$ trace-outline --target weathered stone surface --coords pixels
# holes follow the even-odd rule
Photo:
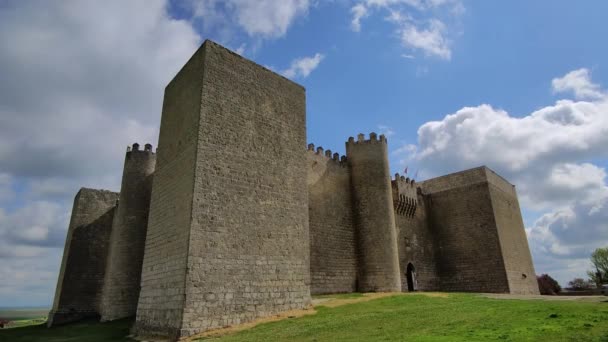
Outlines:
[[[65,245],[63,258],[59,275],[54,302],[46,325],[51,326],[71,322],[87,317],[98,317],[110,235],[116,202],[119,194],[110,191],[82,188],[75,197]]]
[[[350,176],[350,172],[346,161],[339,161],[338,156],[326,156],[321,150],[313,151],[314,146],[310,146],[307,156],[308,168],[308,179],[310,242],[310,252],[311,294],[352,292],[357,291],[357,269],[356,236],[353,214]]]
[[[401,287],[396,230],[388,161],[387,142],[383,135],[379,138],[372,132],[369,140],[365,140],[363,134],[359,134],[357,141],[350,139],[346,144],[347,159],[351,174],[352,195],[357,231],[359,261],[358,268],[359,273],[358,282],[358,290],[364,292],[381,292],[400,291]]]
[[[399,290],[494,292],[536,294],[538,289],[533,276],[534,271],[514,187],[488,168],[481,167],[432,179],[419,184],[399,175],[391,182],[401,284]],[[336,162],[319,149],[315,153],[314,146],[310,144],[308,154],[309,209],[311,236],[311,269],[313,293],[324,293],[374,290],[361,281],[368,263],[376,263],[371,269],[383,273],[392,268],[381,263],[391,259],[381,255],[393,249],[389,234],[381,234],[382,227],[374,224],[381,221],[376,218],[368,220],[370,227],[365,235],[353,234],[356,244],[352,244],[352,232],[360,224],[357,220],[370,217],[369,213],[359,209],[354,195],[355,185],[345,186],[346,179],[351,177],[351,168],[343,169],[345,162]],[[354,254],[359,258],[354,268],[360,273],[353,279],[353,264],[349,262]],[[367,187],[372,179],[382,179],[386,177],[362,177]],[[382,151],[367,152],[381,159]],[[408,265],[413,271],[408,287]],[[357,285],[351,291],[347,285],[354,281]],[[380,198],[376,193],[366,197],[376,199]],[[374,287],[384,283],[373,280]],[[377,171],[383,168],[375,166],[370,169]],[[379,209],[374,207],[370,212],[377,213]],[[353,196],[350,205],[347,196]],[[370,239],[371,234],[379,234]]]
[[[306,191],[305,144],[305,93],[302,87],[207,40],[167,88],[164,105],[157,165],[153,189],[150,221],[142,279],[142,286],[135,330],[141,334],[155,333],[173,336],[185,336],[213,328],[235,324],[287,310],[303,308],[310,304],[310,291],[308,231],[308,195]],[[177,171],[181,174],[175,181],[188,182],[188,188],[171,196],[161,195],[177,187],[166,174]],[[177,274],[159,264],[156,254],[174,261]],[[168,214],[162,207],[177,202],[184,204],[184,210],[172,208],[175,213]],[[183,163],[174,165],[180,155]],[[172,245],[177,240],[180,247]],[[170,232],[173,237],[164,236]]]
[[[141,270],[143,259],[149,211],[153,174],[155,167],[156,156],[151,147],[148,143],[144,149],[140,149],[138,144],[134,144],[132,149],[126,153],[120,195],[112,227],[103,291],[101,307],[101,321],[108,321],[132,316],[136,314],[140,288]]]
[[[236,324],[283,311],[307,307],[310,303],[308,196],[306,189],[306,163],[304,147],[306,143],[305,89],[300,86],[214,43],[206,42],[203,72],[203,82],[197,140],[198,145],[189,251],[186,279],[186,297],[181,335],[188,335],[213,328]]]
[[[182,317],[186,294],[185,284],[192,214],[198,130],[203,79],[203,63],[205,51],[204,45],[191,58],[165,89],[155,173],[153,183],[141,279],[141,287],[137,310],[134,332],[141,335],[155,335],[179,337],[182,326]]]
[[[491,170],[486,168],[486,172],[491,200],[503,258],[509,286],[509,292],[515,294],[539,294],[539,289],[525,231],[515,187],[499,176]]]
[[[504,265],[500,251],[500,246],[494,220],[487,184],[479,183],[473,185],[446,190],[428,195],[428,201],[430,209],[430,222],[432,229],[436,235],[439,248],[438,265],[441,281],[441,289],[447,291],[480,292],[508,292],[509,290],[504,271]]]
[[[505,293],[539,293],[535,283],[530,282],[528,275],[534,273],[519,208],[512,185],[501,179],[485,166],[428,180],[422,183],[421,188],[427,199],[431,230],[436,237],[438,246],[437,265],[441,281],[440,289],[446,291],[490,292]]]
[[[398,238],[399,259],[401,275],[402,291],[422,290],[435,291],[440,289],[440,280],[437,267],[437,252],[438,248],[436,238],[428,223],[428,211],[425,197],[417,191],[418,185],[403,176],[396,175],[395,179],[391,182],[393,193],[393,206],[395,210],[395,215]],[[408,264],[414,268],[413,284],[408,285]]]

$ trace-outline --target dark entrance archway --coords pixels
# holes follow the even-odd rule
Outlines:
[[[408,292],[417,291],[417,283],[415,269],[414,265],[412,263],[408,263],[406,272],[407,282]]]

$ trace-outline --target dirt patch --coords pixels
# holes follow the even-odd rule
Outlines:
[[[423,295],[428,297],[443,298],[448,298],[449,296],[449,294],[448,293],[440,292],[411,292],[409,293],[402,293],[405,295]]]
[[[216,337],[230,334],[255,327],[260,324],[278,321],[285,319],[297,318],[308,315],[317,314],[313,307],[309,309],[288,311],[275,315],[258,319],[253,321],[233,326],[211,330],[182,339],[179,341],[194,341],[206,337]]]
[[[362,297],[348,298],[322,298],[326,300],[319,303],[315,304],[319,306],[324,306],[332,308],[344,305],[368,301],[381,298],[399,295],[403,295],[403,293],[396,293],[364,293]]]
[[[538,300],[561,301],[568,301],[591,302],[598,302],[607,301],[608,297],[604,296],[561,296],[539,295],[527,295],[505,294],[499,294],[485,293],[480,295],[487,298],[498,299],[508,299],[531,300]]]

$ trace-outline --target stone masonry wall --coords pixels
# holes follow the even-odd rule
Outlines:
[[[395,215],[398,243],[402,291],[408,291],[407,276],[407,268],[410,263],[414,266],[417,283],[417,290],[428,291],[435,291],[440,290],[440,280],[437,268],[436,257],[437,246],[435,237],[429,226],[428,221],[425,198],[417,192],[418,186],[412,181],[407,180],[397,174],[392,182],[393,194],[393,206],[395,210]]]
[[[365,140],[364,134],[359,134],[356,142],[351,136],[346,144],[347,159],[351,174],[352,196],[357,228],[358,254],[358,290],[362,292],[386,292],[401,291],[401,283],[393,202],[388,162],[387,142],[384,136],[379,137],[374,133],[370,133],[370,140]]]
[[[179,336],[182,325],[182,316],[186,294],[185,283],[192,211],[192,204],[201,97],[204,49],[200,48],[169,84],[166,88],[160,129],[159,144],[156,155],[156,167],[152,189],[149,218],[142,269],[141,287],[134,330],[137,335],[160,335],[174,338]]]
[[[441,291],[487,292],[508,293],[509,288],[504,265],[487,179],[485,173],[485,168],[478,168],[429,180],[421,184],[422,191],[426,195],[431,228],[437,239],[438,248],[437,263],[441,280]]]
[[[519,294],[539,294],[539,289],[524,227],[520,209],[516,193],[514,187],[497,175],[492,170],[488,169],[486,171],[489,181],[489,190],[499,235],[502,254],[504,261],[509,285],[510,293]]]
[[[203,44],[204,58],[195,62],[204,64],[202,72],[197,72],[196,77],[202,78],[199,124],[197,134],[197,156],[191,228],[189,243],[185,299],[181,335],[185,336],[210,329],[241,323],[293,309],[301,309],[310,305],[310,280],[307,176],[305,151],[306,137],[305,92],[304,88],[210,41]]]
[[[110,191],[82,188],[75,197],[64,249],[64,253],[57,285],[54,302],[47,324],[53,326],[78,320],[87,317],[98,317],[110,235],[116,202],[119,194]]]
[[[108,256],[103,292],[101,310],[102,321],[118,319],[132,316],[136,314],[140,288],[141,273],[148,221],[152,181],[156,157],[150,144],[146,144],[144,150],[139,150],[139,144],[134,144],[132,150],[126,152],[122,180],[119,203],[114,218]]]
[[[314,152],[314,145],[309,144],[307,155],[309,203],[310,250],[311,293],[315,294],[355,292],[357,288],[357,267],[356,240],[351,194],[350,174],[345,157],[341,157],[336,153],[332,154],[330,150],[325,151],[320,147]]]

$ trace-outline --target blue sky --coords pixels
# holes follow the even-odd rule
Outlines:
[[[392,170],[396,172],[409,165],[410,174],[419,169],[419,179],[486,164],[517,185],[536,271],[556,277],[563,285],[576,276],[584,276],[592,249],[608,245],[608,186],[605,179],[608,156],[608,47],[603,42],[608,33],[605,23],[606,1],[521,1],[401,0],[244,0],[20,1],[8,0],[0,3],[0,45],[0,94],[0,306],[51,304],[73,197],[80,186],[119,190],[124,148],[135,141],[157,143],[163,88],[205,38],[209,38],[306,86],[308,141],[343,154],[347,137],[374,131],[388,135]]]

